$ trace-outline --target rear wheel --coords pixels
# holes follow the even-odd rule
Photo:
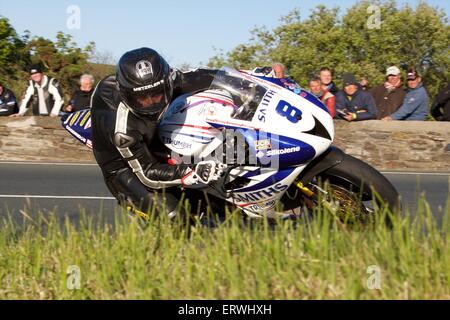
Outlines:
[[[400,206],[398,193],[395,188],[382,174],[372,167],[364,162],[358,159],[348,155],[344,155],[343,161],[337,165],[322,172],[305,185],[303,192],[296,186],[291,186],[282,199],[282,203],[284,207],[284,211],[293,213],[298,216],[300,213],[304,213],[306,208],[311,209],[320,204],[326,206],[333,211],[340,220],[345,222],[354,221],[365,223],[369,221],[373,221],[377,212],[381,212],[381,209],[386,208],[392,212],[396,212]],[[313,192],[309,194],[305,190],[309,190]]]

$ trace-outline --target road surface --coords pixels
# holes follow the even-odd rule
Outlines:
[[[98,165],[62,164],[10,163],[4,162],[0,164],[0,218],[4,218],[10,213],[15,221],[23,220],[22,209],[31,216],[36,216],[39,211],[46,213],[53,211],[57,212],[59,217],[67,217],[73,221],[77,221],[82,210],[88,215],[96,217],[100,216],[107,217],[107,221],[112,221],[115,211],[120,212],[115,200],[111,195],[105,185]],[[392,182],[402,196],[403,207],[415,212],[420,195],[424,195],[437,219],[441,221],[449,195],[449,185],[450,173],[420,173],[384,172],[385,176]]]

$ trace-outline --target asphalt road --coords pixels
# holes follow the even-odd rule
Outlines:
[[[115,200],[111,195],[105,185],[99,168],[95,165],[83,165],[20,163],[0,163],[0,220],[11,214],[14,220],[21,221],[23,217],[21,210],[32,216],[36,216],[39,212],[48,213],[55,210],[60,217],[67,217],[71,220],[77,221],[81,210],[87,215],[97,217],[101,216],[112,222],[115,210],[119,210]],[[403,206],[412,212],[416,210],[419,197],[424,195],[437,219],[441,221],[449,196],[449,187],[450,173],[416,173],[384,172],[385,176],[393,183],[402,197]]]

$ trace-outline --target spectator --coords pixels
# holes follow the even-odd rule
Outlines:
[[[272,67],[273,77],[276,78],[286,78],[285,68],[283,64],[279,63],[273,63]]]
[[[335,96],[325,89],[323,89],[320,77],[315,77],[309,81],[309,85],[311,93],[321,100],[322,103],[326,106],[329,111],[330,114],[334,119],[335,115]]]
[[[362,90],[366,91],[369,90],[369,83],[367,78],[365,77],[361,77],[360,81],[359,83],[362,89]]]
[[[18,112],[18,109],[15,95],[12,91],[4,87],[2,83],[0,83],[0,116],[8,116]]]
[[[438,94],[435,99],[431,109],[432,116],[437,120],[440,121],[450,121],[450,82],[447,86],[440,90]]]
[[[30,68],[31,79],[18,113],[11,115],[14,116],[23,116],[27,111],[31,104],[33,115],[35,115],[57,117],[63,104],[63,99],[59,84],[57,80],[42,73],[42,69],[39,65],[35,65]]]
[[[415,69],[409,69],[407,75],[408,87],[407,92],[402,104],[397,111],[390,115],[383,118],[383,120],[416,120],[423,121],[427,119],[428,113],[428,106],[429,98],[425,89],[423,86],[421,77]]]
[[[93,91],[94,79],[93,75],[87,74],[83,74],[80,79],[80,89],[75,91],[72,96],[69,104],[66,108],[66,112],[75,112],[89,108],[90,108],[90,102]]]
[[[336,94],[338,91],[338,90],[335,84],[332,80],[332,73],[330,69],[326,67],[322,67],[320,70],[320,74],[319,74],[322,84],[323,88],[331,93],[331,94],[336,95]]]
[[[378,111],[378,119],[381,119],[385,117],[390,115],[399,109],[403,102],[406,93],[402,85],[399,67],[398,69],[395,65],[387,68],[386,73],[386,82],[374,88],[370,91],[375,100]]]
[[[360,87],[358,82],[353,74],[349,73],[345,73],[343,77],[344,90],[338,92],[336,96],[336,112],[339,116],[348,121],[354,121],[376,119],[377,117],[377,112],[375,102],[372,96],[367,92],[363,91]]]

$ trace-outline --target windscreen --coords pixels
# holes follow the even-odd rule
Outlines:
[[[235,119],[251,121],[259,105],[263,99],[267,91],[267,90],[264,86],[260,85],[253,81],[247,76],[233,69],[225,67],[218,71],[210,87],[211,90],[227,91],[231,96],[236,107],[236,109],[232,116]]]

